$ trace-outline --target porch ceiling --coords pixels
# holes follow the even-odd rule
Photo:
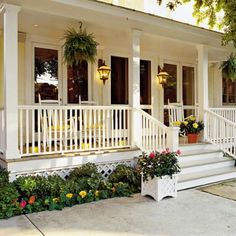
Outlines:
[[[87,28],[89,32],[93,32],[101,46],[108,44],[118,48],[126,48],[129,43],[131,35],[131,29],[138,29],[143,31],[141,42],[141,50],[164,54],[171,57],[180,55],[185,58],[196,58],[197,54],[195,45],[200,44],[205,44],[209,46],[209,60],[214,61],[223,60],[229,51],[233,51],[233,47],[221,47],[221,34],[180,23],[171,20],[142,13],[110,5],[88,0],[42,0],[38,1],[26,0],[6,0],[7,3],[15,4],[23,6],[19,16],[19,30],[34,35],[57,38],[58,40],[62,39],[64,29],[68,26],[78,26],[78,21],[82,20]],[[0,24],[2,25],[3,17],[0,17]],[[38,24],[38,27],[33,26]]]

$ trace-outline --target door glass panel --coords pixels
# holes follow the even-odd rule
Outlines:
[[[151,62],[146,60],[141,60],[140,63],[140,104],[143,105],[151,105]]]
[[[128,104],[128,58],[116,57],[112,56],[111,59],[111,104]]]
[[[168,100],[171,102],[177,102],[177,65],[169,64],[165,63],[164,66],[164,71],[168,73],[170,75],[167,80],[166,84],[164,86],[164,105],[166,105],[168,104]],[[166,108],[164,111],[164,122],[167,126],[169,123],[168,111]]]
[[[194,72],[194,68],[192,67],[184,66],[182,67],[183,85],[183,104],[186,105],[194,105]]]
[[[69,66],[67,71],[68,85],[68,91],[67,89],[68,95],[68,103],[74,103],[78,104],[79,102],[79,96],[81,97],[81,101],[87,101],[88,99],[88,63],[85,61],[83,61],[78,65]]]
[[[58,100],[58,50],[50,49],[35,47],[34,50],[34,65],[35,87],[35,102],[38,103],[38,94],[40,94],[42,99],[47,99]]]
[[[164,104],[167,105],[168,103],[168,98],[170,102],[176,102],[177,100],[177,65],[169,64],[165,63],[164,66],[164,71],[168,73],[170,76],[169,78],[168,76],[167,82],[164,87]]]

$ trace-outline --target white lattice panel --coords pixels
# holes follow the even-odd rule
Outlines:
[[[11,179],[13,180],[19,177],[24,176],[36,176],[38,175],[47,177],[49,176],[58,175],[63,178],[65,178],[72,170],[76,168],[77,167],[73,167],[73,168],[54,169],[39,171],[34,171],[26,173],[14,173],[9,175],[11,175]],[[101,173],[104,178],[107,178],[114,170],[117,166],[118,165],[123,164],[127,166],[133,166],[135,161],[131,160],[124,161],[126,160],[123,161],[112,162],[106,163],[100,163],[96,164],[97,167],[99,172]]]

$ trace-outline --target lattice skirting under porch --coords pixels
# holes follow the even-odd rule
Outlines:
[[[41,171],[43,170],[37,171],[33,171],[26,173],[16,173],[10,174],[11,179],[15,179],[22,176],[36,176],[38,175],[47,177],[49,176],[58,175],[62,177],[62,178],[66,178],[72,170],[76,168],[77,167],[74,167],[70,168],[60,168],[47,170]],[[98,169],[98,170],[102,175],[104,178],[108,178],[108,177],[114,170],[118,165],[123,164],[127,166],[134,166],[135,161],[133,160],[126,160],[122,161],[113,162],[101,163],[97,163],[96,165]]]

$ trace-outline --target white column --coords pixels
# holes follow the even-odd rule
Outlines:
[[[14,159],[20,157],[18,147],[18,93],[18,12],[20,11],[20,7],[14,5],[4,4],[1,10],[4,15],[4,92],[5,90],[4,97],[5,123],[5,159]]]
[[[199,117],[202,121],[204,117],[204,110],[208,108],[208,99],[209,101],[208,94],[208,51],[205,45],[197,45],[198,57],[198,93],[199,113]]]
[[[129,86],[129,103],[132,107],[136,108],[140,108],[140,41],[141,31],[137,30],[133,30],[132,33],[131,57],[130,64],[129,69],[130,67]],[[131,138],[132,136],[132,146],[136,146],[139,140],[140,126],[141,119],[138,115],[138,113],[134,111],[132,117],[132,133]]]

